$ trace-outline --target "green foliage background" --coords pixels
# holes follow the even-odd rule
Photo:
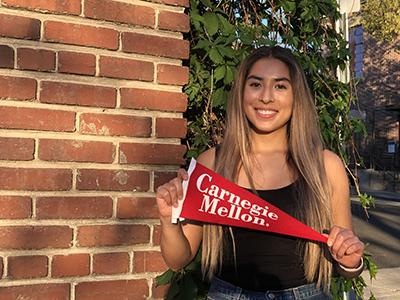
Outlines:
[[[368,0],[363,4],[361,14],[361,22],[365,30],[379,39],[389,41],[394,41],[396,37],[400,35],[400,0]]]
[[[348,44],[335,29],[335,22],[341,18],[336,0],[190,0],[190,15],[191,29],[188,37],[191,46],[190,57],[190,79],[184,90],[189,100],[186,116],[188,120],[188,132],[186,140],[188,148],[187,158],[196,157],[205,150],[220,143],[223,137],[225,112],[230,90],[238,65],[251,50],[262,45],[279,45],[291,49],[302,65],[312,92],[320,119],[321,129],[326,145],[340,156],[346,165],[352,160],[356,165],[362,162],[353,145],[353,133],[362,132],[366,135],[365,128],[361,121],[349,117],[350,107],[355,100],[352,82],[346,84],[337,80],[336,70],[345,70],[347,62],[350,58]],[[158,284],[172,284],[165,299],[204,299],[208,288],[208,283],[202,281],[200,269],[200,253],[186,269],[175,272],[170,270],[157,278]],[[344,298],[342,291],[347,291],[354,287],[356,294],[362,296],[365,283],[362,277],[350,281],[338,276],[332,278],[332,293],[335,300]],[[366,264],[372,279],[376,273],[376,267],[366,255]],[[363,204],[368,205],[372,199],[366,195],[360,195]]]

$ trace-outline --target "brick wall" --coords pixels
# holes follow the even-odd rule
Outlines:
[[[159,225],[154,197],[157,186],[173,176],[183,159],[186,148],[180,142],[186,131],[186,121],[183,117],[187,100],[181,89],[188,79],[188,69],[181,62],[189,57],[189,43],[182,38],[189,29],[188,15],[184,13],[189,0],[0,0],[0,299],[72,299],[162,299],[165,288],[155,288],[155,276],[166,269],[159,251]]]
[[[400,37],[396,40],[392,42],[381,41],[364,31],[363,33],[362,54],[361,59],[364,78],[357,84],[356,89],[358,99],[357,104],[354,108],[365,112],[365,119],[364,121],[368,135],[367,139],[362,139],[360,150],[361,154],[368,163],[369,157],[374,154],[387,163],[393,165],[399,163],[399,147],[396,147],[396,155],[388,154],[388,142],[399,143],[399,117],[400,107],[399,103],[400,89],[400,53],[395,49],[395,45],[400,45]]]

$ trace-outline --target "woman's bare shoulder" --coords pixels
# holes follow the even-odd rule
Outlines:
[[[200,154],[196,160],[201,164],[208,168],[212,170],[214,170],[215,158],[216,152],[216,148],[214,147],[207,150]]]
[[[327,170],[331,169],[335,169],[337,168],[341,169],[344,167],[341,159],[338,155],[333,152],[329,150],[325,149],[323,153],[324,161],[325,166]]]
[[[327,150],[324,150],[324,162],[326,173],[332,185],[335,186],[337,185],[342,186],[343,184],[347,184],[347,175],[342,159],[336,154],[331,151]]]

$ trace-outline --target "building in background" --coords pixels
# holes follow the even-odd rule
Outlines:
[[[366,32],[356,20],[349,30],[349,44],[352,55],[352,60],[350,66],[350,74],[356,84],[354,89],[357,99],[352,111],[352,116],[363,120],[368,135],[365,140],[361,133],[355,136],[355,143],[365,163],[365,167],[370,170],[369,175],[374,174],[380,182],[366,188],[394,190],[400,189],[400,185],[398,181],[398,174],[400,170],[399,132],[400,110],[400,53],[396,46],[400,45],[400,38],[392,42],[381,41]]]

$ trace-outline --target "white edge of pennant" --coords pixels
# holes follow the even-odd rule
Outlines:
[[[172,211],[171,222],[175,224],[177,223],[178,219],[181,221],[185,218],[181,218],[180,215],[182,209],[183,203],[185,200],[189,182],[190,181],[190,177],[193,172],[195,168],[197,163],[195,159],[193,158],[192,157],[188,170],[188,176],[189,176],[188,180],[186,180],[182,182],[183,194],[183,199],[178,201],[178,207],[172,207]]]

